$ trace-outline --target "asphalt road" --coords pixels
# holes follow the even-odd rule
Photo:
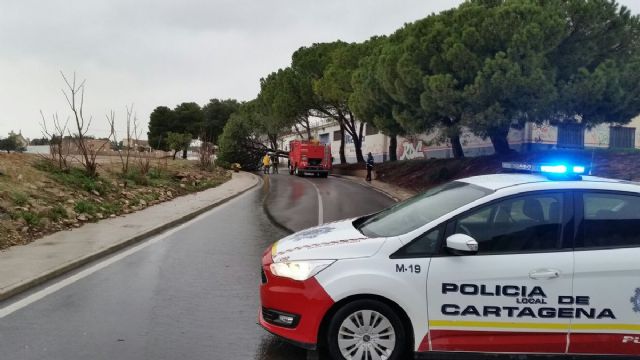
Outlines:
[[[261,329],[256,323],[258,308],[259,264],[262,251],[274,241],[286,235],[286,231],[272,223],[262,207],[266,205],[274,219],[285,227],[295,230],[315,225],[320,221],[330,221],[373,212],[391,204],[391,200],[372,190],[344,180],[336,179],[295,178],[288,175],[269,175],[263,185],[177,228],[150,240],[39,288],[24,296],[43,293],[42,298],[0,319],[0,360],[53,359],[67,360],[82,359],[223,359],[304,360],[310,354],[283,342]],[[49,295],[45,291],[63,280],[70,284]],[[0,310],[22,299],[18,298],[0,304]]]

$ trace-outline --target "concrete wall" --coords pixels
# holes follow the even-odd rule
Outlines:
[[[443,138],[440,132],[436,131],[432,133],[403,137],[398,137],[397,157],[401,160],[420,158],[449,158],[453,156],[448,140]],[[557,147],[558,135],[558,128],[547,123],[541,124],[527,123],[523,129],[511,129],[508,138],[511,148],[519,151],[544,150]],[[469,131],[463,130],[461,141],[466,156],[490,155],[494,153],[491,141],[474,135]],[[363,154],[372,153],[376,162],[389,160],[388,151],[389,138],[381,133],[370,135],[365,135],[363,142]],[[608,148],[610,124],[604,124],[584,131],[584,148]],[[317,139],[326,139],[327,135],[332,148],[332,154],[335,162],[339,162],[339,153],[340,141],[334,141],[334,132],[339,130],[339,126],[334,123],[326,123],[316,126],[312,131],[312,136]],[[636,129],[635,144],[636,148],[640,148],[640,115],[624,126]],[[345,153],[348,162],[356,162],[355,147],[347,134]],[[289,141],[299,138],[296,134],[290,134],[282,137],[280,144],[282,149],[287,151]]]

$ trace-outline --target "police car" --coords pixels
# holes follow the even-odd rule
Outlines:
[[[275,243],[262,255],[262,271],[260,324],[268,331],[306,348],[325,347],[333,359],[400,359],[410,353],[464,352],[481,353],[640,355],[640,184],[583,175],[586,167],[561,164],[532,165],[507,163],[505,167],[522,172],[470,177],[445,184],[373,215],[323,225],[294,234]]]

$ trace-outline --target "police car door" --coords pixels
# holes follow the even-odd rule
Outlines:
[[[566,353],[568,329],[572,315],[572,306],[559,304],[560,298],[569,301],[572,295],[572,279],[573,255],[570,248],[564,249],[565,237],[572,227],[566,225],[572,211],[572,193],[552,192],[538,192],[501,199],[469,211],[448,222],[444,241],[465,235],[477,240],[478,253],[460,254],[445,246],[440,257],[433,257],[428,274],[427,294],[428,302],[430,350],[437,351],[554,353]]]
[[[571,328],[569,352],[577,354],[601,354],[640,355],[640,195],[635,193],[596,191],[585,191],[576,194],[576,211],[579,224],[576,239],[574,281],[574,296],[576,312]]]

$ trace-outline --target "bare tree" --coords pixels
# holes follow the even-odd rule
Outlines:
[[[150,170],[151,166],[151,161],[152,153],[145,148],[141,152],[137,151],[136,157],[138,165],[139,170],[142,175],[147,175]],[[135,145],[139,150],[140,138],[142,134],[142,129],[138,129],[138,122],[137,117],[134,113],[133,118],[133,132],[135,139]]]
[[[199,165],[202,170],[210,170],[213,163],[212,159],[214,152],[214,148],[213,143],[206,140],[210,138],[207,136],[206,131],[202,132],[200,147],[199,150]]]
[[[42,134],[49,139],[49,160],[54,163],[56,163],[59,169],[63,170],[68,168],[67,160],[69,147],[65,147],[63,141],[64,137],[67,132],[67,129],[69,118],[67,118],[64,124],[61,123],[57,113],[52,115],[52,122],[53,128],[49,129],[46,119],[42,111],[40,111],[42,120],[41,127]]]
[[[100,151],[102,151],[108,142],[103,142],[96,148],[88,144],[86,137],[90,127],[92,119],[90,116],[87,122],[85,120],[83,112],[85,86],[85,80],[77,84],[75,71],[70,82],[62,71],[61,73],[62,77],[67,86],[66,91],[64,88],[62,91],[72,112],[76,127],[73,133],[69,130],[69,134],[81,156],[80,161],[88,175],[94,177],[97,175],[97,163],[96,159]]]
[[[131,146],[132,140],[132,131],[131,127],[132,123],[133,107],[133,103],[130,108],[128,105],[126,108],[126,138],[127,144],[121,149],[117,149],[118,153],[121,163],[121,171],[123,175],[128,173],[131,153],[133,147]],[[112,110],[106,117],[110,127],[111,138],[112,138],[114,143],[119,144],[117,133],[115,126],[115,115]]]

